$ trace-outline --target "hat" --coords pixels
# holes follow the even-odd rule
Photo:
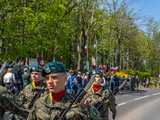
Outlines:
[[[54,62],[48,62],[50,63],[46,64],[43,70],[43,75],[54,73],[65,73],[66,71],[66,69],[64,65],[63,64],[63,63],[56,61],[52,61]]]
[[[4,67],[9,68],[13,68],[13,66],[9,64],[8,64]]]
[[[42,72],[42,68],[37,64],[33,65],[31,68],[31,72]]]
[[[99,70],[97,71],[96,71],[95,75],[100,75],[98,76],[103,77],[103,72]]]

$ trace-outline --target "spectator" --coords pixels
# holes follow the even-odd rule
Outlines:
[[[68,94],[72,95],[70,96],[75,96],[77,92],[78,86],[77,87],[78,82],[77,84],[76,73],[72,70],[70,70],[69,75],[67,80],[66,87]]]
[[[3,81],[5,85],[9,92],[14,93],[18,92],[18,90],[16,86],[17,82],[15,78],[15,76],[12,71],[12,68],[8,67],[10,68],[7,68],[7,71],[3,78]]]
[[[139,83],[140,81],[138,76],[135,77],[136,88],[138,91],[139,87]]]
[[[23,87],[24,87],[29,84],[30,80],[28,79],[30,79],[30,75],[29,68],[25,67],[27,68],[24,68],[22,76],[23,83]]]

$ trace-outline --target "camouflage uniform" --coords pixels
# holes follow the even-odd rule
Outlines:
[[[43,84],[37,88],[33,88],[32,84],[31,83],[28,85],[20,92],[19,97],[21,98],[23,99],[21,99],[23,103],[23,107],[28,109],[29,108],[29,104],[30,104],[33,98],[37,93],[38,95],[38,92],[41,92],[42,93],[41,96],[43,94],[44,90],[43,87],[44,85]]]
[[[37,93],[38,91],[39,93],[39,89],[35,89],[35,91],[30,83],[29,85],[28,85],[21,91],[19,95],[15,96],[12,95],[7,93],[8,94],[3,95],[7,98],[5,99],[9,98],[10,100],[10,102],[11,100],[13,104],[17,104],[20,108],[27,109],[29,109],[29,107],[31,108],[32,106],[29,106],[33,98]],[[5,113],[3,116],[3,120],[13,120],[11,119],[20,120],[26,120],[26,118],[23,118],[19,113],[19,115],[15,113],[13,112],[15,111],[7,110],[6,108]],[[5,104],[4,102],[3,105]],[[40,97],[39,95],[38,97]]]
[[[35,87],[34,88],[32,83],[31,83],[26,86],[17,96],[15,94],[14,96],[10,94],[11,95],[5,94],[6,97],[10,99],[11,102],[12,100],[12,103],[18,105],[18,107],[22,108],[23,109],[30,109],[32,107],[34,103],[33,101],[33,104],[30,104],[36,94],[38,94],[38,92],[43,93],[44,91],[45,90],[41,88],[44,86],[44,85],[42,81],[41,81],[40,85],[39,85]],[[6,109],[4,114],[3,116],[3,120],[13,120],[11,119],[18,120],[25,120],[27,119],[20,116],[22,115],[19,115],[12,110],[8,110]],[[35,69],[33,70],[39,72],[40,72],[38,68],[37,68]],[[40,95],[37,97],[40,97],[41,93]]]
[[[20,109],[20,105],[19,107],[15,102],[16,101],[14,96],[7,92],[7,89],[1,86],[0,87],[0,116],[1,120],[12,120],[14,118],[17,120],[25,120],[25,118],[27,115],[28,115],[27,111]],[[15,115],[15,111],[18,115],[20,115],[20,116],[19,116]],[[23,114],[22,116],[20,114],[22,114]],[[25,114],[25,116],[24,118],[24,114]]]
[[[41,79],[38,83],[38,85],[35,85],[35,82],[32,80],[30,84],[29,84],[22,90],[18,96],[20,97],[23,104],[23,107],[28,109],[30,107],[31,109],[32,105],[31,107],[30,104],[32,101],[35,95],[39,93],[39,92],[42,93],[38,96],[36,97],[40,97],[40,95],[42,95],[45,91],[44,86],[45,86],[43,82],[42,77],[41,78]],[[37,65],[36,65],[31,68],[31,72],[35,72],[33,71],[37,72],[41,72],[43,70]]]
[[[72,102],[73,102],[73,98],[72,98],[66,93],[65,88],[61,88],[63,93],[62,96],[60,96],[60,99],[56,100],[57,98],[54,96],[58,96],[60,95],[59,92],[57,93],[51,92],[53,91],[49,91],[49,93],[44,94],[42,97],[37,100],[33,107],[33,111],[31,112],[30,113],[27,120],[58,120],[61,115],[62,118],[61,112],[67,110],[66,114],[63,115],[63,120],[92,120],[90,117],[89,111],[88,109],[84,109],[83,105],[74,103],[73,104],[70,109],[68,109]],[[58,77],[56,76],[60,75],[66,75],[65,72],[65,68],[64,65],[58,62],[54,61],[47,64],[44,69],[44,75],[48,75],[48,76],[46,83],[48,86],[48,81],[54,81],[55,79],[54,77],[58,78],[55,80],[60,80],[65,81],[65,77],[63,79]],[[52,77],[51,77],[52,75],[56,75],[57,74],[58,74],[59,75]],[[64,74],[59,74],[58,73],[64,73]],[[47,88],[50,90],[49,87]],[[51,75],[50,78],[49,75]],[[60,85],[59,83],[58,85]]]
[[[110,94],[108,89],[103,89],[103,86],[99,91],[95,92],[92,89],[93,85],[90,90],[87,93],[81,102],[81,104],[87,103],[90,108],[91,105],[93,110],[91,110],[91,112],[95,113],[94,112],[98,115],[100,120],[108,120],[109,118],[109,109],[111,110],[113,117],[114,120],[115,118],[116,112],[116,108],[115,99],[114,95]],[[93,117],[92,118],[96,120],[97,120],[96,116],[95,118],[93,113]]]
[[[70,99],[69,95],[65,95],[60,102],[57,102],[53,103],[50,99],[49,95],[47,94],[45,95],[38,100],[36,102],[32,112],[29,115],[29,116],[27,120],[52,120],[54,119],[56,115],[60,114],[60,112],[64,109],[68,107],[71,101],[71,97]],[[67,113],[65,117],[65,120],[89,120],[86,114],[82,112],[82,111],[81,107],[77,105],[73,105],[72,107]]]
[[[94,114],[98,114],[96,115],[100,117],[99,118],[98,120],[108,120],[108,101],[106,100],[102,103],[103,96],[104,97],[108,95],[106,94],[102,94],[94,93],[90,91],[90,92],[87,93],[81,102],[81,104],[87,104],[87,108],[88,106],[91,112],[92,119],[95,120],[93,119],[97,120],[97,118],[98,117],[94,116]],[[91,106],[91,110],[90,108]]]
[[[3,96],[6,92],[7,94],[7,89],[4,87],[0,86],[0,118],[2,118],[5,111],[4,108],[2,108],[4,105],[5,99],[4,101]]]

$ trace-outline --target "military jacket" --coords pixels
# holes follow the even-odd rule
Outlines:
[[[0,87],[0,119],[3,120],[10,120],[14,118],[17,120],[25,120],[24,116],[26,117],[28,114],[28,112],[23,109],[21,109],[21,107],[16,103],[18,103],[18,99],[16,102],[15,96],[11,95],[13,94],[8,93],[7,89],[1,86]]]
[[[33,110],[29,115],[27,120],[54,120],[54,118],[60,114],[60,112],[68,107],[72,100],[69,96],[69,95],[66,94],[62,99],[60,102],[57,102],[53,103],[50,99],[49,94],[45,94],[44,96],[37,100],[33,108]],[[67,113],[65,116],[64,120],[89,120],[89,118],[87,114],[85,112],[87,111],[82,110],[81,106],[77,104],[77,106],[75,103]]]
[[[92,87],[93,87],[93,85],[82,100],[81,103],[84,104],[88,104],[89,108],[91,105],[92,107],[91,111],[94,111],[96,115],[95,118],[93,113],[93,119],[96,118],[95,120],[107,120],[109,119],[109,115],[108,110],[110,109],[114,115],[115,117],[116,111],[115,97],[109,93],[108,89],[103,89],[103,87],[98,90],[95,92]]]
[[[43,84],[40,86],[36,88],[33,88],[33,86],[31,83],[29,84],[22,90],[18,96],[19,96],[20,99],[21,97],[21,102],[23,103],[23,107],[28,109],[29,108],[29,104],[30,104],[34,96],[39,92],[41,93],[39,97],[43,94],[44,94],[45,90],[43,86]]]

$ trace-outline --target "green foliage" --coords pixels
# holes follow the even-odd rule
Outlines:
[[[126,71],[129,75],[134,76],[139,76],[141,78],[149,78],[153,75],[149,72],[144,72],[133,70],[129,70],[127,71]]]
[[[91,0],[33,0],[31,1],[27,0],[23,1],[19,0],[0,0],[0,33],[1,61],[10,59],[14,59],[17,57],[35,57],[39,54],[43,55],[45,59],[49,59],[54,58],[59,59],[63,58],[63,61],[68,67],[75,66],[79,69],[84,68],[88,61],[91,66],[92,57],[96,57],[97,64],[105,63],[111,66],[118,66],[122,69],[128,70],[133,69],[134,71],[130,71],[130,75],[139,74],[142,76],[147,76],[147,73],[140,73],[135,71],[148,71],[152,74],[157,74],[160,70],[160,41],[159,43],[160,36],[160,32],[158,28],[158,23],[153,20],[149,20],[148,27],[148,35],[139,29],[136,24],[136,16],[133,10],[128,7],[125,0],[119,1],[111,0],[113,1]]]

